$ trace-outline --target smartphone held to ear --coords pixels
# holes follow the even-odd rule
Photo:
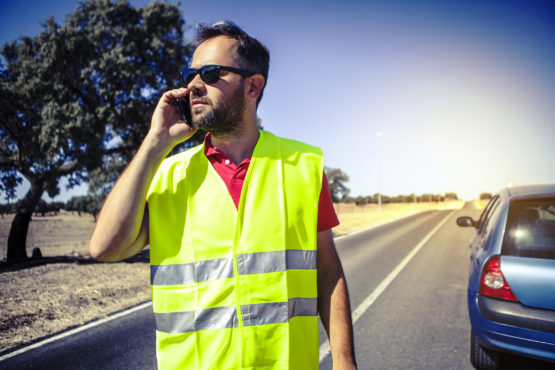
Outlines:
[[[176,103],[178,111],[179,111],[182,118],[185,123],[188,124],[192,122],[190,107],[190,104],[189,95],[186,95],[185,97],[179,98],[176,99]]]

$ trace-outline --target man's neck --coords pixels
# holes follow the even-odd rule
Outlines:
[[[232,161],[237,165],[241,163],[245,159],[251,157],[260,135],[257,125],[249,125],[236,132],[225,134],[211,133],[211,145],[223,153]]]

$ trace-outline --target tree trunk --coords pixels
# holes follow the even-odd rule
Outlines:
[[[7,253],[7,260],[10,261],[25,259],[27,258],[26,247],[27,234],[32,215],[35,208],[39,202],[44,191],[44,183],[41,181],[37,182],[32,182],[29,190],[23,199],[20,207],[17,211],[12,223],[8,238]]]

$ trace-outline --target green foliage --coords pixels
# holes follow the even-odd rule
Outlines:
[[[414,203],[416,198],[415,194],[412,194],[408,195],[401,195],[395,196],[390,198],[391,203]]]
[[[0,204],[0,214],[3,219],[4,215],[11,214],[15,213],[19,205],[18,203],[9,203],[5,204]]]
[[[328,184],[333,202],[336,203],[341,201],[349,195],[350,189],[346,187],[345,183],[349,181],[348,175],[338,168],[333,168],[325,167],[325,173],[327,178]]]
[[[0,119],[0,163],[2,190],[9,192],[18,184],[17,170],[30,181],[41,179],[51,197],[59,193],[57,181],[61,176],[71,174],[71,186],[87,178],[88,172],[100,166],[106,154],[119,153],[129,159],[148,129],[151,113],[161,92],[179,85],[179,70],[187,61],[192,46],[184,43],[183,34],[184,23],[180,16],[178,6],[155,2],[140,9],[134,9],[127,2],[93,1],[80,2],[75,11],[66,18],[66,24],[60,27],[51,17],[44,25],[44,30],[33,39],[26,37],[3,46],[4,62],[0,71],[0,103],[2,107]],[[108,147],[114,137],[122,138],[116,147]]]
[[[480,200],[488,200],[492,198],[492,194],[490,193],[481,193],[479,197]]]
[[[368,201],[368,197],[358,196],[359,197],[355,198],[355,204],[361,206],[365,205],[369,203]]]
[[[64,208],[65,204],[61,202],[56,202],[48,203],[43,200],[41,200],[37,206],[35,210],[36,213],[40,213],[43,217],[46,216],[47,213],[51,213],[56,214],[60,212],[60,210]]]
[[[102,205],[102,198],[95,196],[88,195],[86,196],[72,197],[65,205],[64,209],[72,212],[76,211],[80,217],[82,213],[88,213],[93,216],[95,221],[97,216],[101,209]]]
[[[451,201],[458,200],[458,197],[456,193],[445,193],[444,198],[446,199],[444,200]]]
[[[87,0],[79,3],[75,11],[67,16],[64,25],[59,25],[51,18],[45,22],[43,31],[34,38],[24,37],[2,46],[0,63],[0,188],[10,199],[22,175],[30,182],[32,188],[23,203],[23,218],[28,220],[45,189],[52,198],[59,193],[58,180],[68,174],[71,187],[94,176],[96,170],[105,163],[119,163],[118,174],[132,156],[148,129],[152,112],[162,92],[180,85],[179,70],[187,63],[193,47],[184,40],[184,24],[178,6],[164,2],[154,2],[135,10],[127,1]],[[17,243],[26,243],[19,237]]]
[[[437,194],[423,194],[418,196],[414,194],[393,196],[381,195],[381,200],[383,204],[392,203],[404,203],[427,202],[439,202],[445,201],[458,200],[458,196],[454,193],[446,193],[445,195]],[[350,203],[354,203],[357,205],[373,204],[377,204],[379,200],[379,194],[377,193],[371,196],[346,197],[342,199],[343,202]]]
[[[446,199],[440,194],[433,194],[425,193],[416,198],[418,202],[438,202],[443,201]]]
[[[41,199],[37,205],[35,209],[35,213],[44,216],[47,214],[56,214],[60,212],[60,210],[65,208],[65,204],[62,202],[54,202],[48,203]],[[0,214],[2,217],[7,214],[12,214],[16,213],[21,206],[21,200],[14,203],[0,204]]]
[[[183,44],[182,21],[177,7],[164,3],[154,3],[138,10],[134,9],[126,2],[88,1],[79,4],[75,12],[67,17],[65,25],[60,26],[50,18],[44,25],[44,31],[33,39],[25,37],[3,46],[2,53],[5,59],[0,75],[1,101],[2,111],[0,120],[1,162],[2,174],[11,173],[2,183],[4,189],[13,189],[14,169],[30,180],[41,178],[50,196],[58,194],[57,178],[72,173],[72,185],[86,178],[87,170],[98,167],[108,149],[106,144],[115,136],[120,136],[122,145],[109,149],[130,155],[146,131],[150,114],[159,95],[147,92],[160,92],[177,85],[180,67],[185,63],[186,48]]]

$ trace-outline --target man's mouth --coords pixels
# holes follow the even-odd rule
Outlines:
[[[199,99],[195,99],[191,101],[191,107],[193,108],[197,106],[205,105],[208,103],[204,101]]]

